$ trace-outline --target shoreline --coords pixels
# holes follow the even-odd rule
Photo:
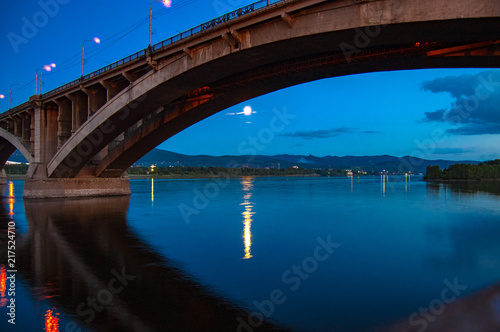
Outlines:
[[[443,183],[465,183],[469,182],[482,183],[500,182],[500,179],[451,179],[421,179],[426,182]]]
[[[141,179],[194,179],[217,178],[222,178],[227,176],[225,174],[216,175],[204,174],[198,175],[128,175],[130,180]],[[256,177],[319,177],[322,175],[316,174],[295,174],[291,175],[231,175],[227,177],[231,178]],[[7,180],[25,180],[26,175],[6,175]]]
[[[129,180],[142,179],[202,179],[211,178],[213,179],[218,178],[222,178],[226,177],[231,178],[257,177],[319,177],[322,175],[314,174],[305,174],[283,175],[231,175],[227,176],[226,174],[214,175],[207,174],[205,175],[201,174],[199,175],[129,175]]]

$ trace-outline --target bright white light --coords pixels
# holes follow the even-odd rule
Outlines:
[[[164,6],[168,8],[171,7],[172,1],[170,0],[163,0],[163,2]]]
[[[252,108],[249,106],[245,106],[243,110],[243,114],[246,116],[250,116],[252,113]]]
[[[45,70],[50,72],[52,69],[53,68],[54,68],[57,66],[53,63],[49,64],[51,65],[46,65],[42,68],[44,69],[45,69]]]
[[[0,94],[0,99],[4,99],[6,97],[2,94]]]
[[[97,37],[95,37],[94,40],[95,43],[100,44],[101,40]]]

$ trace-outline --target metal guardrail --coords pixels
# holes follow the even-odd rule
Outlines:
[[[151,51],[155,52],[166,47],[171,46],[185,39],[201,33],[240,17],[269,7],[270,6],[287,1],[288,0],[261,0],[223,15],[185,31],[151,46]],[[137,59],[144,58],[147,53],[147,49],[144,49],[93,72],[48,92],[42,95],[42,97],[49,97],[59,92],[71,87],[79,84],[85,81]]]

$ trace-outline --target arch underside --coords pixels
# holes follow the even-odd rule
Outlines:
[[[357,30],[340,31],[289,39],[235,52],[184,72],[160,83],[122,107],[107,119],[107,127],[114,127],[111,133],[104,131],[103,126],[96,126],[94,133],[98,133],[102,142],[93,145],[91,153],[82,156],[82,144],[92,138],[92,132],[79,141],[75,141],[66,156],[54,158],[49,166],[49,177],[79,177],[83,176],[118,177],[140,158],[167,139],[196,123],[216,113],[234,105],[259,96],[291,86],[325,78],[380,71],[433,68],[498,68],[500,55],[499,39],[500,23],[497,18],[483,18],[399,24],[383,27],[378,35],[374,34],[365,45],[356,44]],[[159,63],[160,71],[147,73],[144,79],[158,79],[170,66]],[[131,89],[141,90],[141,81]],[[124,91],[124,95],[132,95],[131,91]],[[371,87],[360,87],[361,91]],[[106,153],[101,152],[108,146]]]

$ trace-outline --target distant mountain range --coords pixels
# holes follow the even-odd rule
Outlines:
[[[317,168],[348,169],[371,171],[380,171],[384,170],[392,172],[402,172],[425,173],[427,166],[432,165],[439,165],[442,169],[456,163],[479,164],[479,161],[428,160],[407,156],[401,158],[387,155],[375,156],[346,156],[342,157],[334,156],[317,157],[312,155],[290,155],[286,154],[269,156],[265,155],[245,156],[221,156],[199,155],[193,156],[176,153],[159,149],[154,149],[138,161],[135,166],[146,166],[155,165],[161,167],[171,166],[220,167],[239,167],[262,168],[268,167],[281,168],[287,168],[295,166],[311,169]]]
[[[385,170],[391,172],[402,172],[425,173],[427,166],[432,165],[439,165],[442,169],[456,163],[478,164],[480,161],[474,161],[430,160],[407,156],[401,158],[387,155],[375,156],[346,156],[342,157],[334,156],[317,157],[312,155],[288,155],[288,154],[269,156],[265,155],[247,156],[221,156],[199,155],[194,156],[181,154],[159,149],[154,149],[134,164],[136,166],[149,166],[154,165],[158,167],[178,166],[211,167],[238,167],[263,168],[267,167],[272,168],[289,168],[295,166],[311,169],[318,168],[347,169],[371,171],[380,171]],[[26,160],[17,150],[8,160],[16,162],[26,162]]]

